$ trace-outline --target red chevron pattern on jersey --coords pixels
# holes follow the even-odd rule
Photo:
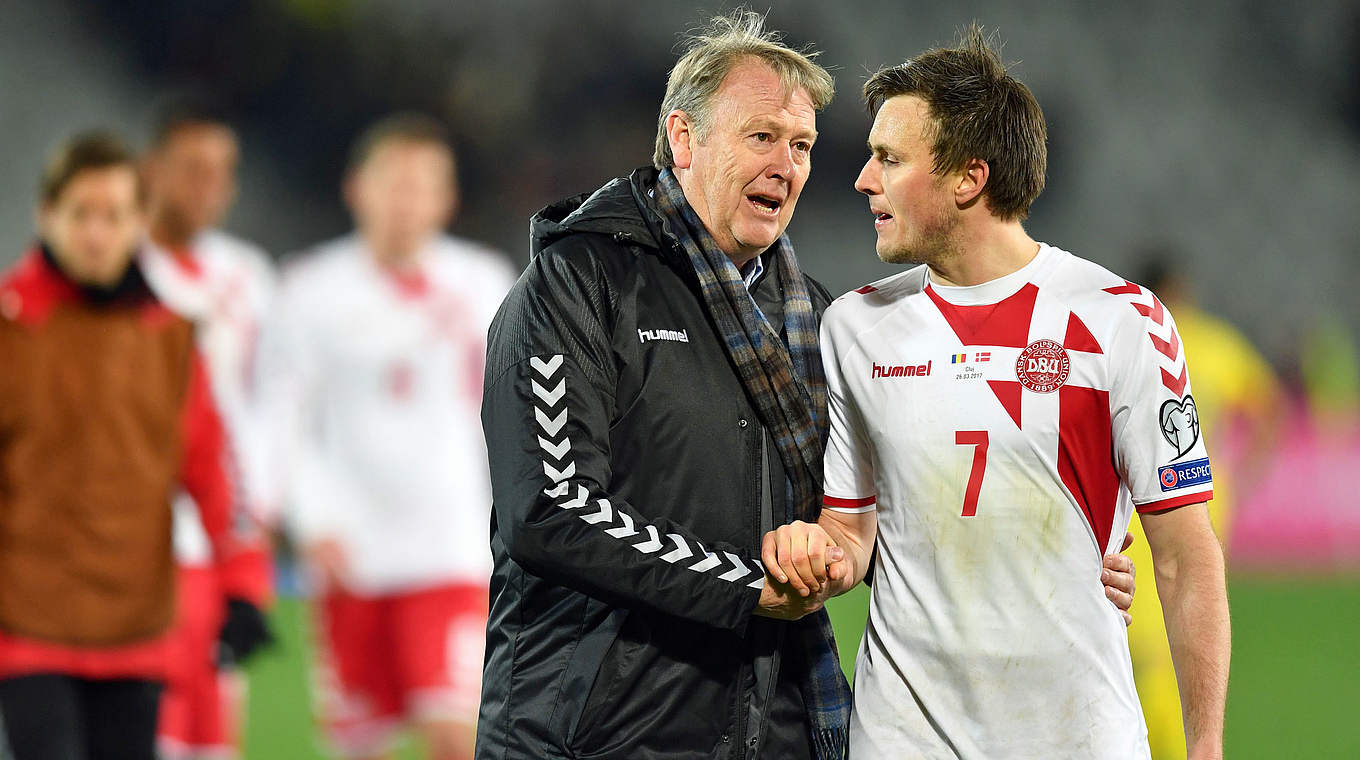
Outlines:
[[[1188,379],[1188,372],[1186,364],[1180,354],[1181,343],[1176,331],[1165,323],[1166,312],[1163,305],[1155,295],[1136,284],[1125,280],[1123,285],[1105,288],[1104,292],[1114,295],[1151,295],[1152,303],[1131,302],[1131,306],[1141,315],[1147,318],[1159,328],[1165,328],[1168,337],[1163,338],[1150,328],[1148,334],[1154,348],[1170,362],[1169,369],[1166,365],[1161,368],[1161,383],[1179,397],[1183,398]]]

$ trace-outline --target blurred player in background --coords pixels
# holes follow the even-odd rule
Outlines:
[[[244,528],[264,522],[248,474],[260,456],[252,414],[250,379],[259,329],[272,295],[273,277],[267,257],[261,250],[216,229],[234,200],[239,147],[236,134],[223,115],[207,102],[182,97],[167,104],[159,115],[143,165],[147,196],[149,239],[139,259],[151,287],[168,307],[196,324],[199,350],[204,358],[238,468],[232,473],[245,512],[234,517]],[[223,596],[234,583],[223,575],[249,576],[253,585],[269,587],[270,565],[263,531],[256,530],[257,545],[226,568],[212,565],[208,543],[190,494],[182,492],[175,499],[175,548],[178,561],[179,602],[174,636],[176,644],[161,710],[159,747],[166,758],[234,756],[239,740],[246,684],[245,675],[232,669],[270,638],[260,610],[247,600]]]
[[[235,495],[226,470],[230,455],[205,368],[196,351],[193,325],[164,307],[149,288],[133,253],[144,235],[144,217],[135,157],[119,139],[95,132],[68,140],[48,163],[41,185],[38,244],[0,282],[0,483],[5,497],[0,516],[0,718],[14,759],[154,758],[158,704],[175,639],[167,633],[174,617],[175,599],[171,496],[179,486],[193,496],[215,560],[228,565],[242,550],[229,523]],[[223,593],[256,604],[266,589],[236,578]]]
[[[266,415],[282,443],[280,485],[289,525],[317,585],[320,712],[334,747],[348,757],[383,757],[402,723],[415,725],[435,759],[471,757],[479,696],[490,562],[487,536],[491,497],[479,413],[487,326],[515,277],[501,256],[483,247],[440,234],[458,207],[455,159],[445,127],[429,117],[405,113],[378,122],[356,142],[344,192],[356,222],[356,233],[318,246],[285,271],[276,318],[267,334],[263,373]]]
[[[1029,237],[1022,224],[1045,182],[1047,126],[1031,91],[1008,74],[996,50],[975,25],[954,48],[936,49],[871,76],[863,91],[874,120],[869,139],[870,156],[854,186],[867,196],[884,262],[924,264],[841,297],[827,309],[822,328],[831,428],[825,461],[825,503],[818,527],[797,523],[779,528],[765,547],[766,566],[794,577],[817,565],[831,535],[854,571],[811,578],[813,585],[862,578],[877,548],[868,627],[857,659],[849,757],[882,759],[907,750],[917,757],[1135,759],[1150,757],[1121,617],[1101,586],[1101,555],[1115,549],[1135,510],[1151,548],[1194,759],[1220,760],[1230,645],[1222,553],[1205,509],[1214,487],[1174,319],[1152,293],[1088,261]]]
[[[1184,253],[1165,247],[1144,249],[1136,258],[1145,262],[1141,281],[1174,313],[1186,362],[1194,370],[1194,409],[1214,465],[1214,499],[1208,504],[1210,519],[1221,542],[1228,543],[1235,494],[1249,491],[1264,474],[1288,403],[1268,363],[1237,328],[1200,308],[1178,261],[1184,260]],[[1148,592],[1156,587],[1155,574],[1146,574],[1144,592],[1136,597],[1130,612],[1138,622],[1128,630],[1136,684],[1145,715],[1153,757],[1157,760],[1182,760],[1187,756],[1175,670],[1167,640],[1165,621],[1156,595]],[[1153,556],[1138,520],[1129,527],[1136,540],[1127,553],[1139,567],[1149,567]],[[1228,431],[1240,424],[1245,447],[1229,456]]]

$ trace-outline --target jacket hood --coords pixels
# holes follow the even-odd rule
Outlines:
[[[611,235],[621,241],[652,248],[662,248],[659,242],[664,236],[662,219],[653,208],[648,195],[657,180],[658,171],[651,167],[636,169],[629,177],[615,178],[592,193],[577,195],[547,206],[532,216],[530,224],[530,256],[535,256],[545,248],[560,239],[573,233],[592,232]]]

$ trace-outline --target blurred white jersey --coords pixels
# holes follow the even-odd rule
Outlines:
[[[256,246],[214,229],[201,233],[188,248],[177,255],[147,240],[138,260],[152,290],[167,307],[195,323],[198,348],[207,365],[214,397],[230,439],[235,470],[232,474],[244,498],[237,500],[254,510],[260,506],[257,460],[260,454],[259,433],[252,412],[252,380],[259,333],[271,303],[275,278],[267,255]],[[210,561],[211,549],[197,512],[188,493],[180,492],[175,499],[174,542],[177,559],[186,564],[204,564]]]
[[[850,744],[851,758],[1071,758],[1115,760],[1150,757],[1122,619],[1102,590],[1102,554],[1118,550],[1133,511],[1152,512],[1210,500],[1213,487],[1174,321],[1154,295],[1092,263],[1044,244],[1033,261],[1013,274],[970,288],[930,284],[924,265],[841,297],[826,311],[821,334],[830,395],[831,434],[825,465],[826,509],[878,512],[877,555],[869,622],[858,656]]]
[[[261,380],[265,411],[279,449],[271,459],[277,491],[294,534],[303,544],[324,537],[338,539],[347,557],[346,583],[352,590],[373,594],[452,582],[487,583],[490,571],[489,526],[491,495],[480,409],[487,329],[515,276],[500,254],[449,236],[435,239],[418,255],[415,270],[399,275],[381,267],[356,235],[321,245],[285,270],[278,309],[266,335]]]

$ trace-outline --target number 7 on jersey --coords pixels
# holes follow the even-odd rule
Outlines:
[[[974,445],[973,459],[969,479],[965,493],[962,517],[971,517],[976,515],[977,507],[980,491],[986,468],[986,457],[989,439],[987,431],[956,431],[955,437],[957,445]]]

